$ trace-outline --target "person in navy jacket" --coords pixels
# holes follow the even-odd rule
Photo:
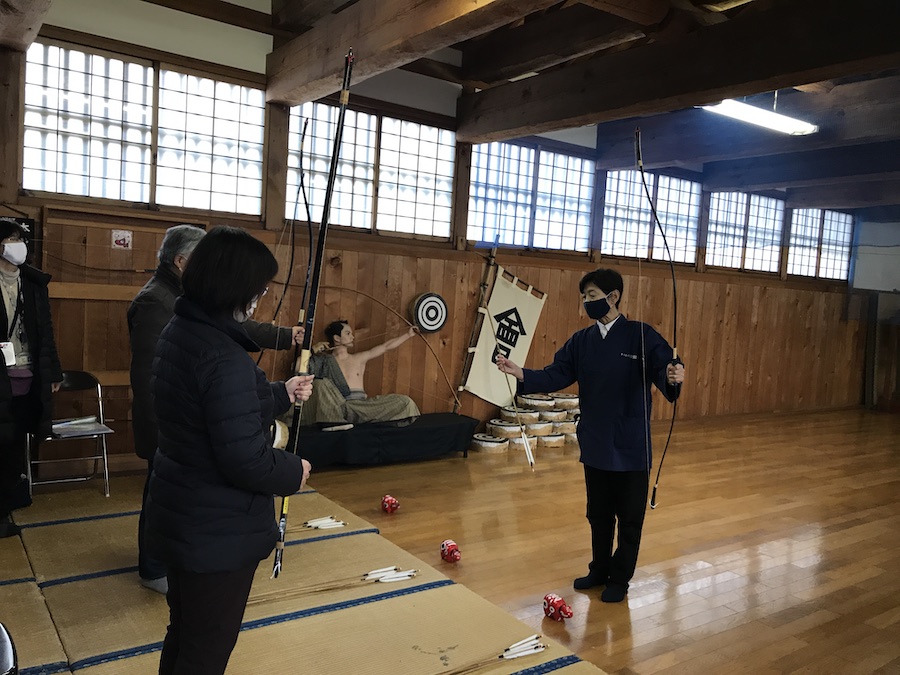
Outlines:
[[[623,294],[623,278],[613,269],[599,269],[585,275],[578,284],[586,312],[596,323],[575,333],[555,355],[553,362],[542,370],[523,369],[500,354],[496,359],[499,370],[518,378],[517,393],[554,392],[578,382],[581,415],[576,429],[584,468],[587,499],[587,518],[591,527],[593,558],[586,576],[575,579],[574,587],[580,590],[605,585],[601,598],[604,602],[621,602],[625,596],[636,566],[647,499],[652,456],[650,442],[651,383],[671,402],[678,398],[684,377],[684,365],[673,362],[673,350],[659,333],[647,324],[629,320],[617,310]],[[613,542],[617,524],[618,528],[617,548],[613,554]]]
[[[291,495],[303,487],[311,465],[298,456],[273,447],[269,431],[275,416],[288,410],[295,399],[307,400],[312,390],[312,376],[296,376],[287,381],[270,383],[248,352],[260,350],[243,328],[279,267],[267,247],[241,228],[217,227],[200,240],[189,259],[182,278],[183,296],[176,300],[173,317],[160,335],[152,368],[151,386],[159,432],[146,507],[145,538],[150,554],[167,565],[170,620],[160,659],[159,675],[219,675],[224,672],[238,635],[257,564],[271,554],[278,538],[273,495]]]

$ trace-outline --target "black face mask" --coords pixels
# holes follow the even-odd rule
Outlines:
[[[589,317],[595,320],[599,320],[608,314],[611,308],[606,296],[592,301],[585,301],[583,305],[586,312]]]

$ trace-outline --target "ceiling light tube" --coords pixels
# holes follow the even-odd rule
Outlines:
[[[790,135],[808,135],[818,131],[818,126],[777,113],[753,106],[731,99],[725,99],[721,103],[713,105],[699,106],[703,109],[735,119]]]

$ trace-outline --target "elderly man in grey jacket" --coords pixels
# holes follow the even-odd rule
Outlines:
[[[175,301],[182,293],[181,276],[191,252],[206,232],[202,229],[191,225],[177,225],[167,230],[158,253],[158,266],[153,276],[134,298],[127,312],[131,351],[130,381],[133,393],[132,412],[132,423],[135,453],[148,462],[148,476],[144,489],[144,503],[147,496],[147,487],[157,446],[157,426],[150,387],[151,369],[159,335],[173,316]],[[248,320],[243,325],[249,337],[261,347],[271,349],[288,349],[294,344],[302,344],[303,327],[280,327]],[[143,537],[144,508],[143,503],[139,525],[138,551],[139,573],[141,584],[150,589],[165,594],[168,589],[165,566],[147,555]]]

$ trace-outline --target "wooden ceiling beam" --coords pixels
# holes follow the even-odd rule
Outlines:
[[[634,167],[633,133],[640,126],[643,143],[643,159],[645,167],[692,166],[714,161],[778,154],[889,140],[898,136],[897,122],[900,118],[900,77],[890,77],[840,85],[827,94],[813,94],[785,91],[779,93],[778,111],[817,124],[821,131],[807,136],[787,136],[694,108],[653,116],[616,121],[597,125],[598,167],[610,170]],[[858,101],[866,101],[864,108]]]
[[[348,5],[348,0],[272,0],[272,21],[275,26],[297,33],[303,33],[324,17]]]
[[[545,132],[635,116],[662,113],[721,100],[900,65],[900,40],[896,40],[900,19],[900,4],[893,0],[857,0],[851,13],[842,0],[798,0],[777,4],[768,10],[746,13],[725,23],[704,27],[678,41],[654,43],[612,54],[602,54],[582,62],[521,81],[462,96],[458,108],[458,140],[476,143],[510,139]]]
[[[271,15],[220,0],[193,0],[189,2],[182,0],[141,0],[144,2],[164,7],[248,30],[280,37],[293,37],[294,34],[273,27]]]
[[[644,31],[634,24],[579,4],[545,14],[516,28],[498,32],[472,43],[463,49],[463,76],[468,81],[492,84],[508,80],[527,73],[536,72],[597,51],[645,37]]]
[[[900,139],[886,142],[745,159],[709,163],[704,167],[703,178],[704,189],[715,191],[737,190],[748,191],[820,186],[825,184],[879,181],[900,179]]]
[[[51,0],[0,0],[0,46],[9,48],[19,51],[26,51],[35,39],[51,6]]]
[[[583,4],[593,8],[625,19],[644,26],[650,26],[660,23],[666,16],[670,9],[670,0],[578,0]]]
[[[383,72],[394,69],[447,47],[508,24],[515,19],[553,5],[559,0],[470,0],[466,2],[407,0],[361,0],[339,13],[326,16],[310,30],[269,54],[267,61],[268,78],[267,101],[293,105],[321,98],[338,90],[343,69],[343,56],[351,46],[357,58],[353,73],[353,82],[359,82]]]
[[[461,68],[457,66],[433,59],[423,58],[400,66],[400,69],[411,72],[460,85],[467,85],[468,81],[463,76]]]
[[[877,206],[887,206],[900,205],[900,180],[887,180],[856,183],[845,183],[788,189],[786,195],[786,206],[790,208],[808,208],[853,209]]]

